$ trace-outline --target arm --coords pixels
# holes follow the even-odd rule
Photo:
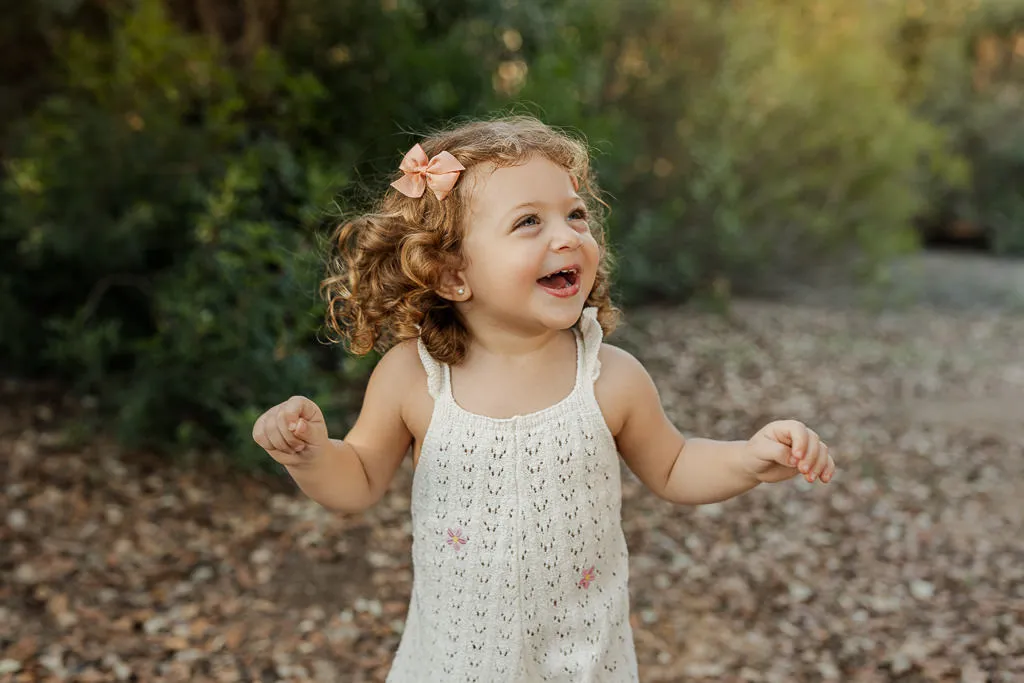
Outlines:
[[[721,441],[699,438],[693,438],[686,441],[674,460],[666,488],[670,499],[677,503],[697,505],[724,501],[752,489],[761,483],[755,474],[744,468],[745,441]]]
[[[685,439],[666,416],[655,385],[642,365],[627,352],[605,344],[601,352],[602,372],[595,390],[623,460],[639,479],[658,496],[675,503],[693,505],[723,501],[745,492],[766,481],[782,481],[798,474],[797,464],[808,466],[808,477],[815,473],[824,481],[830,480],[834,464],[818,445],[818,437],[800,423],[791,421],[771,423],[748,441],[718,441],[700,438]]]
[[[355,424],[343,440],[328,438],[319,409],[310,400],[296,397],[270,410],[257,421],[253,437],[277,460],[283,464],[303,492],[324,507],[345,512],[360,512],[378,502],[388,487],[413,439],[402,415],[403,399],[408,393],[410,378],[422,373],[414,346],[402,344],[390,350],[376,366],[369,380],[361,410]]]

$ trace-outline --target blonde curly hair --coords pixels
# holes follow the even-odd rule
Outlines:
[[[332,237],[332,252],[320,291],[327,303],[326,321],[333,342],[344,342],[352,353],[362,356],[374,349],[382,352],[401,341],[421,337],[430,355],[441,362],[457,366],[465,357],[470,336],[453,303],[438,294],[443,273],[462,268],[465,222],[472,189],[464,182],[457,182],[452,192],[441,202],[428,190],[420,198],[410,198],[389,187],[374,210],[340,224]],[[518,165],[538,154],[565,168],[579,182],[579,194],[590,212],[589,227],[600,247],[601,256],[595,282],[585,305],[597,307],[597,319],[606,335],[615,329],[620,314],[610,301],[611,256],[607,248],[603,222],[605,203],[600,199],[590,166],[587,144],[528,116],[512,116],[464,124],[434,133],[419,143],[429,158],[446,149],[471,172],[474,166],[487,163],[500,167]]]

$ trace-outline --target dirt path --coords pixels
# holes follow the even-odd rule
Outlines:
[[[1024,681],[1024,430],[1024,315],[996,305],[927,309],[910,305],[876,313],[838,310],[808,300],[783,303],[739,302],[727,319],[685,309],[635,312],[616,341],[641,351],[674,421],[687,433],[734,439],[781,415],[814,423],[834,449],[843,469],[829,488],[794,482],[760,489],[725,504],[685,510],[659,501],[626,476],[624,518],[631,551],[634,622],[643,680],[741,683],[932,681],[970,683]],[[382,681],[401,629],[409,587],[408,467],[383,503],[364,516],[336,517],[297,496],[286,486],[215,471],[177,472],[145,457],[124,455],[103,441],[73,448],[46,410],[10,386],[0,425],[0,681]]]
[[[1024,259],[997,258],[983,252],[959,250],[932,250],[921,252],[899,260],[888,269],[883,279],[876,286],[865,288],[831,280],[826,273],[814,278],[812,283],[782,283],[779,287],[783,299],[790,302],[811,305],[902,308],[918,306],[928,306],[951,310],[997,310],[1024,314]]]

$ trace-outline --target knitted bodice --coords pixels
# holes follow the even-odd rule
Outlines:
[[[450,367],[433,360],[420,340],[418,347],[435,407],[415,471],[412,495],[413,553],[413,590],[405,630],[388,679],[388,683],[432,682],[522,683],[540,681],[568,683],[637,681],[636,664],[628,618],[628,555],[621,527],[621,486],[618,453],[594,395],[602,333],[593,308],[587,308],[576,328],[576,382],[570,394],[550,407],[532,413],[501,419],[474,414],[460,407],[452,396]]]

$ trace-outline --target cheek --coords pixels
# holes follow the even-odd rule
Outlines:
[[[507,290],[511,287],[531,286],[535,284],[538,270],[541,266],[536,258],[525,249],[517,249],[515,245],[506,245],[493,249],[488,249],[486,253],[478,253],[471,266],[466,272],[475,288],[499,291]]]
[[[597,269],[600,263],[601,253],[600,247],[594,238],[589,233],[584,241],[583,251],[587,262],[587,269],[589,282],[591,286],[596,279]]]
[[[583,250],[591,264],[596,265],[600,259],[600,247],[593,235],[588,232],[584,237],[583,242]]]

